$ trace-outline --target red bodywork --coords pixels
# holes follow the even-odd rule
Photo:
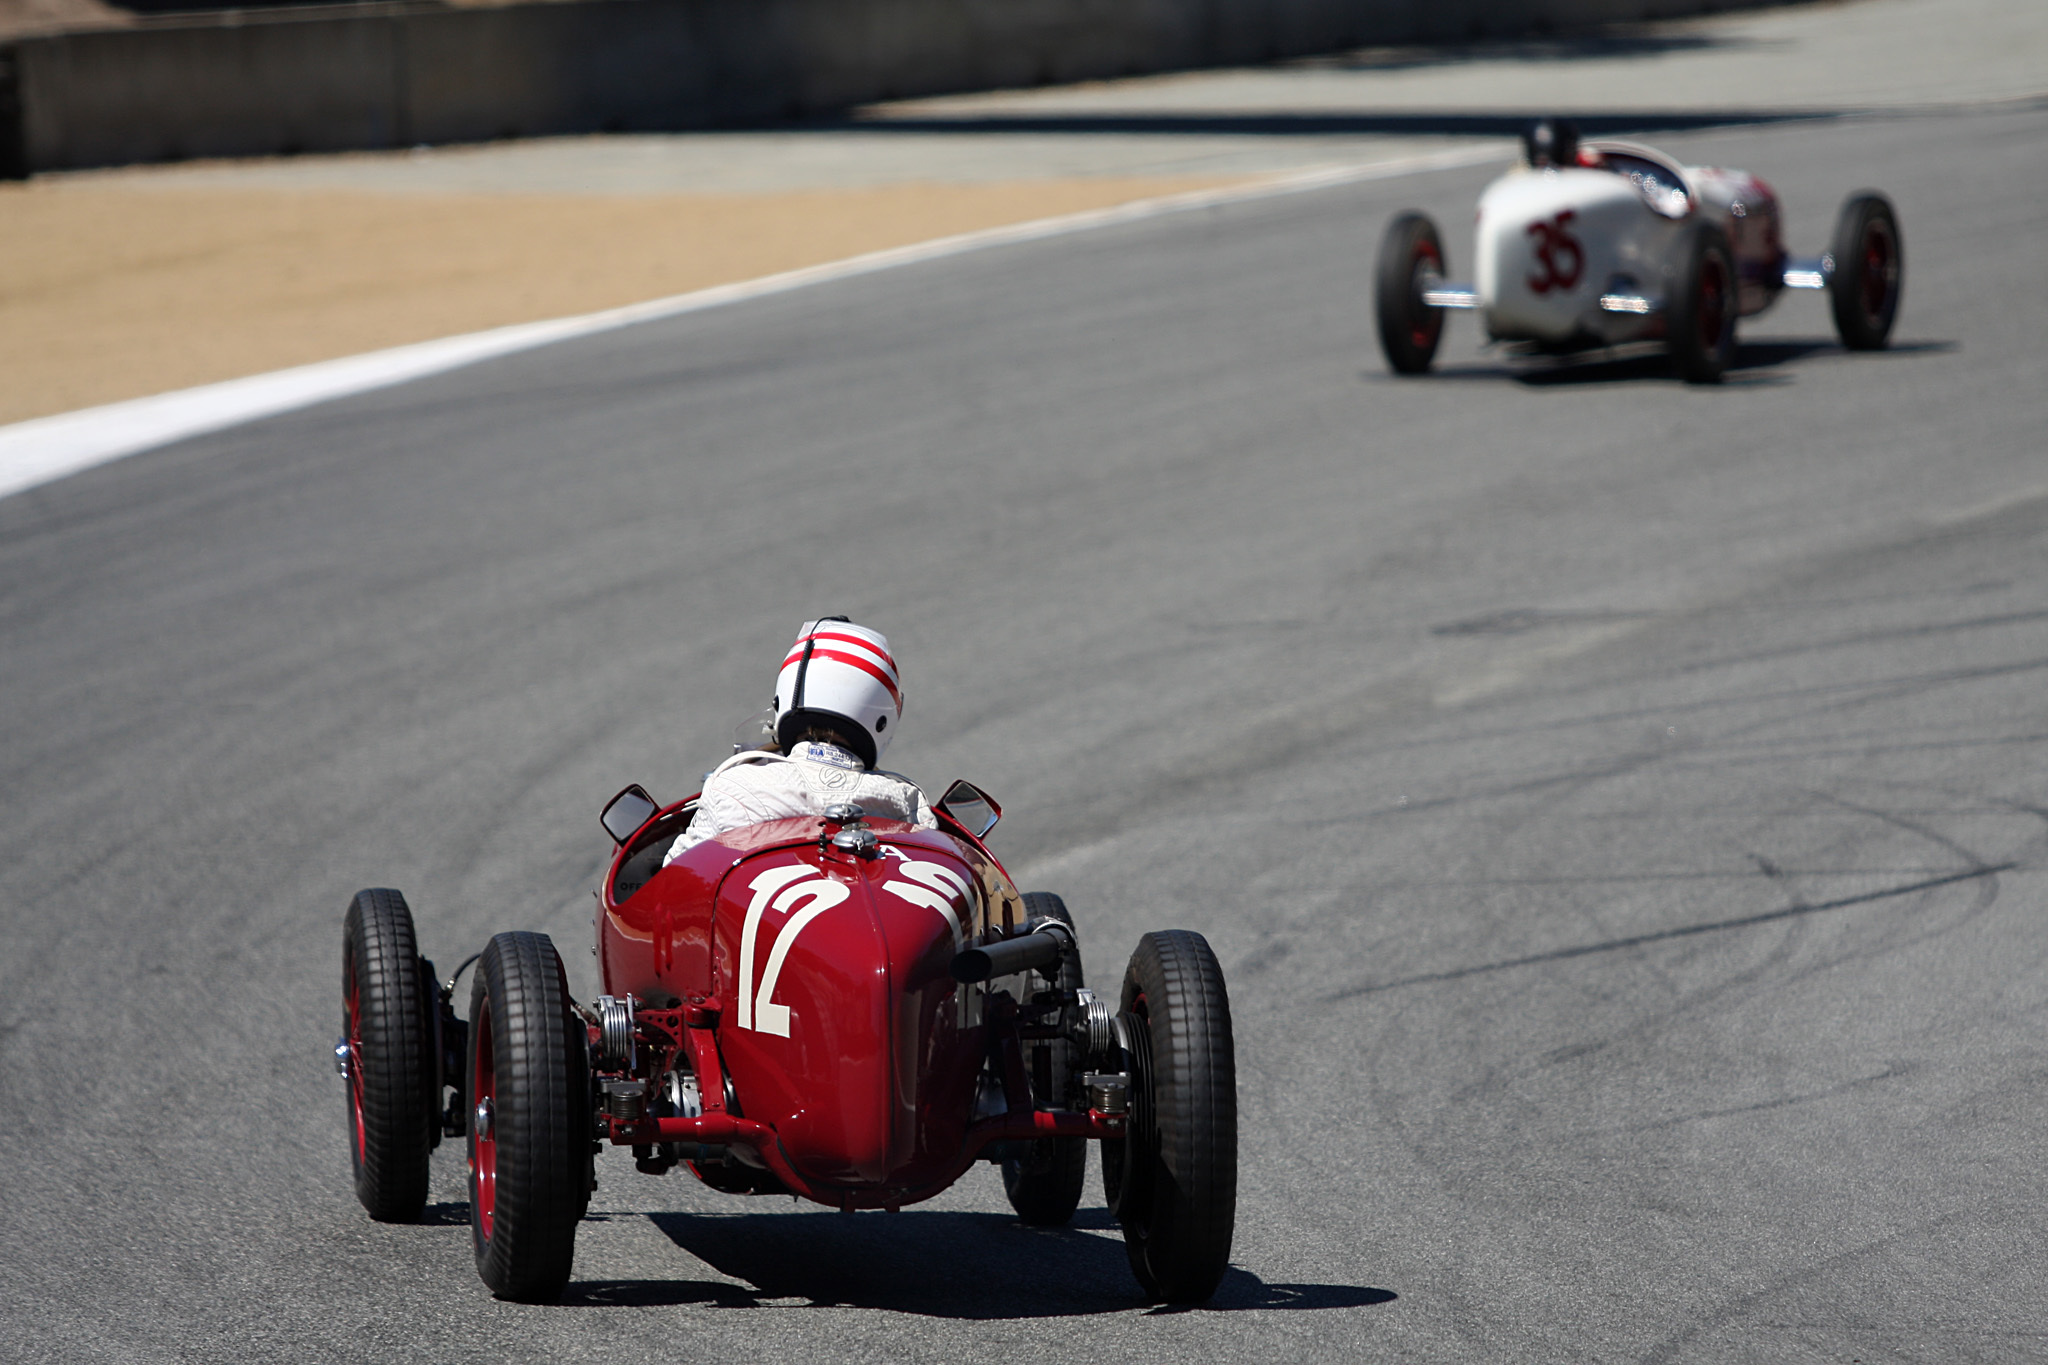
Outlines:
[[[1022,930],[1023,905],[1006,872],[977,840],[943,816],[938,832],[880,819],[867,823],[878,845],[868,854],[833,847],[815,817],[771,822],[703,841],[666,869],[660,860],[695,808],[689,800],[661,811],[622,845],[605,880],[598,920],[598,956],[606,994],[637,999],[638,1056],[630,1071],[654,1092],[672,1069],[695,1074],[703,1114],[608,1121],[616,1144],[701,1143],[724,1146],[745,1163],[771,1171],[789,1191],[841,1208],[897,1207],[936,1195],[960,1175],[990,1140],[1051,1136],[1122,1137],[1121,1120],[1093,1113],[1033,1112],[1021,1040],[1043,1035],[998,983],[958,985],[949,969],[960,948]],[[1008,1113],[971,1122],[984,1069],[999,1079]]]

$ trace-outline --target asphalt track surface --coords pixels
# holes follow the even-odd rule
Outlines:
[[[1395,381],[1370,340],[1368,262],[1385,218],[1412,203],[1438,216],[1458,264],[1484,167],[1249,203],[916,266],[563,345],[184,443],[0,502],[0,1172],[0,1357],[10,1360],[857,1360],[1996,1361],[2048,1359],[2048,936],[2048,457],[2044,457],[2048,113],[2022,110],[1685,132],[1666,146],[1764,173],[1788,202],[1793,249],[1817,250],[1845,193],[1875,182],[1898,201],[1911,271],[1895,349],[1843,354],[1816,297],[1793,297],[1753,327],[1728,384],[1691,390],[1650,362],[1520,374],[1455,322],[1440,375]],[[611,1153],[562,1305],[498,1304],[473,1274],[458,1152],[444,1145],[422,1225],[372,1225],[351,1199],[334,1039],[342,910],[360,885],[404,888],[444,969],[501,928],[552,932],[585,998],[599,803],[628,779],[680,796],[755,706],[798,619],[834,609],[887,629],[904,663],[910,711],[892,762],[933,786],[971,775],[1009,808],[994,843],[1024,884],[1065,893],[1104,984],[1146,928],[1201,929],[1225,962],[1237,1020],[1245,1163],[1234,1266],[1210,1309],[1164,1314],[1139,1305],[1096,1185],[1071,1231],[1022,1230],[985,1166],[929,1205],[856,1217],[640,1177]]]

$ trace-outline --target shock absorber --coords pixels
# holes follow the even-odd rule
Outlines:
[[[1117,1046],[1113,1012],[1108,1003],[1098,998],[1091,989],[1081,988],[1075,992],[1077,1007],[1067,1030],[1069,1039],[1090,1059],[1103,1058]]]
[[[630,993],[623,1000],[609,995],[598,997],[597,1006],[601,1034],[600,1064],[606,1068],[631,1072],[637,1068],[637,1052],[634,1015],[637,1001]]]

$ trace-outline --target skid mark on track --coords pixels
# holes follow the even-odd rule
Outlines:
[[[1749,1317],[1756,1310],[1822,1283],[1843,1270],[1874,1257],[1886,1255],[1907,1242],[1946,1231],[1971,1220],[1972,1215],[1958,1213],[1937,1218],[1874,1239],[1780,1275],[1754,1292],[1731,1297],[1715,1308],[1700,1313],[1690,1325],[1660,1341],[1639,1358],[1647,1362],[1676,1359],[1683,1348],[1715,1331]]]
[[[1673,677],[1737,666],[1805,656],[1825,651],[1895,643],[1927,637],[2037,623],[2048,621],[2048,610],[2029,610],[1989,615],[1953,621],[1916,623],[1862,631],[1851,634],[1807,641],[1744,653],[1721,656],[1685,664],[1670,671]]]
[[[1472,674],[1440,683],[1434,691],[1433,702],[1438,708],[1453,709],[1508,692],[1534,674],[1559,663],[1590,652],[1644,628],[1656,618],[1644,613],[1598,626],[1582,628],[1576,638],[1513,652],[1490,662]]]
[[[1392,805],[1299,822],[1305,828],[1351,825],[1365,819],[1394,814],[1411,815],[1483,800],[1499,800],[1552,792],[1561,788],[1574,792],[1611,779],[1628,776],[1670,755],[1659,751],[1643,751],[1582,768],[1440,797],[1413,799],[1402,796]]]
[[[1584,1138],[1609,1136],[1620,1133],[1645,1133],[1714,1119],[1753,1114],[1802,1105],[1848,1093],[1922,1071],[1918,1063],[1894,1063],[1880,1071],[1809,1092],[1746,1104],[1685,1114],[1670,1118],[1609,1128],[1579,1130],[1575,1137]]]
[[[1332,1003],[1408,986],[1445,982],[1521,967],[1617,951],[1640,946],[1792,919],[1801,916],[1886,900],[1946,886],[1995,876],[2021,866],[2015,862],[2003,862],[1862,894],[1811,904],[1797,904],[1758,914],[1630,936],[1494,962],[1349,987],[1322,996],[1323,1001]]]
[[[1966,847],[1916,820],[1858,804],[1826,792],[1809,789],[1807,794],[1818,800],[1880,821],[1888,825],[1927,840],[1960,858],[1973,869],[1981,869],[1989,866],[1988,861]]]

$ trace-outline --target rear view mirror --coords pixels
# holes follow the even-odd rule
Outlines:
[[[733,730],[733,752],[737,753],[759,750],[772,750],[776,748],[776,715],[772,707],[748,718]]]
[[[616,844],[623,844],[659,810],[659,806],[640,784],[633,784],[618,793],[603,809],[600,822]]]
[[[965,780],[957,780],[946,790],[937,807],[966,829],[977,839],[984,837],[1000,819],[1001,809],[998,804],[979,789]]]

